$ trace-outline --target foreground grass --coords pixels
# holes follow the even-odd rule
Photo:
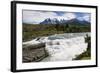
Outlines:
[[[87,51],[83,52],[83,53],[79,55],[75,58],[72,60],[87,60],[91,59],[91,58],[90,52],[92,51]]]
[[[90,60],[92,58],[90,57],[85,57],[81,58],[81,60]]]

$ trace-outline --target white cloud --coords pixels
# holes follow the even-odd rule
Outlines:
[[[55,12],[51,12],[37,11],[23,11],[23,22],[26,23],[39,23],[43,21],[43,20],[47,18],[52,18],[50,19],[56,18],[60,20],[60,19],[64,19],[69,20],[77,17],[76,16],[74,13],[65,13],[61,16],[58,16]]]
[[[70,20],[76,18],[76,15],[73,13],[67,13],[63,15],[67,20]]]
[[[90,22],[90,16],[89,15],[85,15],[84,17],[83,15],[83,19],[86,21]]]
[[[45,19],[48,18],[52,18],[56,16],[56,13],[52,12],[46,12],[34,11],[23,11],[23,22],[28,23],[37,23],[41,22]]]
[[[90,22],[90,14],[85,14],[84,16],[78,17],[77,18],[78,20],[83,21],[83,20],[86,21]]]

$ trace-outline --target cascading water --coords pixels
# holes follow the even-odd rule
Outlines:
[[[87,34],[90,36],[90,33],[64,33],[66,34],[58,34],[47,37],[42,37],[37,40],[37,39],[32,40],[32,41],[25,42],[22,44],[32,44],[41,43],[45,43],[46,45],[45,50],[46,48],[46,50],[49,54],[49,56],[43,59],[42,62],[55,61],[62,61],[71,60],[77,56],[78,55],[82,53],[87,50],[87,45],[89,44],[85,43],[85,39],[84,38],[86,35]]]

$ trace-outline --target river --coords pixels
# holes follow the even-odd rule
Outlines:
[[[71,33],[57,34],[46,37],[37,38],[30,41],[24,42],[22,43],[25,44],[34,44],[32,45],[39,43],[45,43],[46,45],[45,50],[46,48],[46,50],[49,54],[49,56],[43,59],[41,62],[45,62],[56,61],[66,61],[71,60],[77,56],[78,55],[82,53],[87,50],[87,45],[89,44],[85,43],[85,41],[84,37],[86,37],[87,33],[90,37],[92,35],[88,32],[86,33]]]

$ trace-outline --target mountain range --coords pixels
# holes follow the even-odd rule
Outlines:
[[[64,24],[62,25],[67,24],[82,25],[90,25],[90,22],[84,20],[82,21],[75,18],[70,20],[61,19],[59,20],[56,18],[52,19],[48,18],[43,21],[39,23],[42,24],[49,24],[47,25],[51,24],[49,25],[53,24],[51,25],[58,24]]]

